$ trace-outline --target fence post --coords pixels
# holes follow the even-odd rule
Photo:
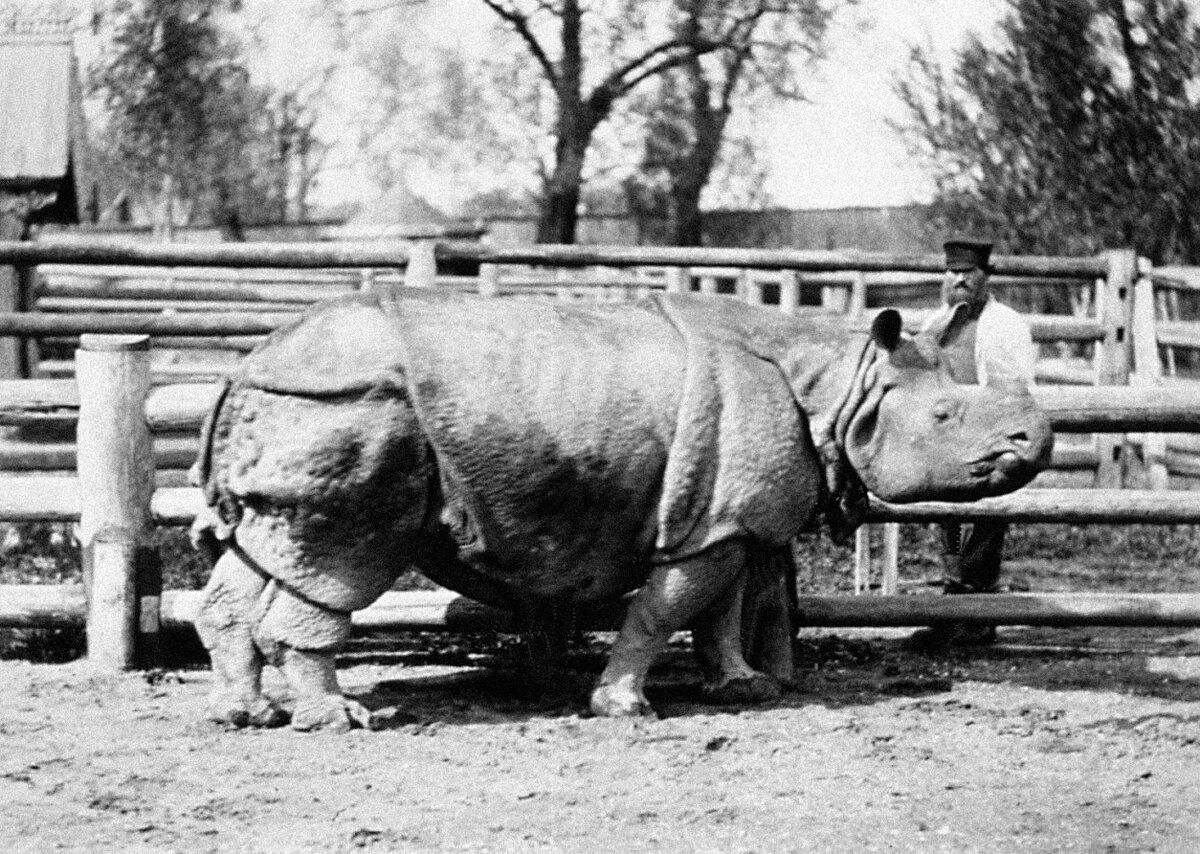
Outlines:
[[[851,317],[856,318],[862,317],[866,310],[867,292],[866,274],[862,271],[852,271],[851,276],[851,284],[849,298],[848,312]]]
[[[1147,259],[1138,259],[1137,278],[1134,290],[1132,325],[1134,370],[1131,380],[1141,386],[1161,386],[1162,367],[1159,357],[1156,327],[1156,307],[1151,262]],[[1165,491],[1169,484],[1169,474],[1166,462],[1167,448],[1166,435],[1161,433],[1144,433],[1142,437],[1142,454],[1148,488]]]
[[[148,538],[152,529],[150,503],[154,488],[154,458],[145,407],[150,384],[150,336],[84,334],[75,355],[79,400],[77,440],[81,505],[80,526],[85,588],[88,592],[87,641],[88,658],[104,670],[127,669],[156,658],[161,594],[161,566]]]
[[[1132,304],[1137,265],[1136,253],[1129,249],[1108,251],[1104,253],[1108,263],[1108,273],[1105,280],[1100,321],[1104,332],[1104,337],[1099,346],[1097,379],[1101,385],[1128,385],[1132,358],[1132,344],[1129,332],[1132,318]],[[1123,472],[1127,453],[1125,436],[1121,434],[1102,434],[1097,437],[1096,444],[1099,455],[1096,484],[1100,488],[1120,488],[1123,482]]]
[[[858,527],[855,532],[855,549],[853,579],[853,591],[855,595],[863,594],[869,592],[870,586],[871,560],[871,542],[870,533],[871,525],[863,524]]]
[[[665,288],[668,293],[685,293],[690,291],[690,274],[687,267],[668,267],[665,271]]]
[[[849,296],[847,288],[841,285],[826,285],[821,286],[821,305],[823,309],[841,314],[847,313],[848,301]]]
[[[410,287],[434,287],[436,283],[436,241],[430,240],[416,240],[410,244],[408,262],[405,270],[404,285]]]
[[[786,270],[781,272],[780,289],[780,307],[783,312],[789,314],[795,314],[799,307],[801,299],[800,290],[800,275],[798,271],[792,270]]]
[[[478,277],[478,295],[485,297],[495,297],[499,295],[499,265],[495,264],[485,263],[480,265]]]

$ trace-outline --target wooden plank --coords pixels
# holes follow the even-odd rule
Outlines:
[[[11,522],[50,521],[70,522],[79,520],[80,512],[81,492],[78,477],[43,474],[0,474],[0,519]]]
[[[1138,431],[1177,432],[1200,432],[1200,383],[1141,387],[1121,386],[1037,387],[1031,390],[1039,406],[1045,410],[1055,431],[1077,433]]]
[[[848,596],[801,596],[799,600],[801,623],[805,627],[922,626],[941,621],[1002,625],[1071,626],[1200,626],[1200,594],[1048,593],[1003,594]],[[468,631],[513,631],[516,625],[511,615],[445,590],[387,593],[369,607],[352,614],[357,631],[412,630]],[[0,585],[0,626],[81,626],[85,606],[82,585]],[[202,597],[201,591],[164,591],[160,618],[164,627],[193,627]],[[619,626],[623,603],[615,603],[583,616],[581,628],[609,631]]]
[[[1016,594],[910,595],[859,597],[845,596],[801,596],[799,604],[800,625],[813,627],[884,626],[925,626],[941,621],[1000,625],[1072,626],[1200,626],[1200,594],[1044,593],[1020,593]]]
[[[266,334],[298,317],[297,313],[269,313],[233,314],[228,312],[164,314],[143,313],[113,314],[103,312],[92,313],[51,314],[10,312],[0,314],[0,335],[36,336],[77,335],[90,333],[217,336],[230,335],[259,335]]]
[[[982,519],[1003,519],[1013,523],[1048,522],[1079,524],[1099,523],[1114,524],[1200,524],[1200,493],[1179,491],[1166,493],[1155,490],[1109,489],[1037,489],[1022,489],[1012,494],[967,503],[925,502],[910,504],[890,504],[871,496],[868,521],[933,522],[952,518],[967,521]]]
[[[189,244],[141,243],[106,240],[40,240],[36,242],[0,241],[0,264],[66,263],[267,268],[405,267],[410,257],[408,244],[396,241]],[[848,270],[941,273],[944,267],[943,254],[908,255],[851,251],[783,250],[698,247],[644,247],[561,245],[493,246],[475,242],[438,241],[434,247],[435,259],[492,263],[543,264],[559,266],[709,266],[812,270]],[[1078,258],[1034,256],[993,256],[992,264],[996,274],[1043,277],[1096,278],[1108,272],[1104,257]]]

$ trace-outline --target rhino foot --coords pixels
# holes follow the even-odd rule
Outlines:
[[[619,685],[599,685],[591,694],[590,705],[591,711],[596,715],[602,717],[622,717],[655,716],[654,710],[642,694]]]
[[[703,698],[708,702],[719,705],[744,705],[768,702],[778,699],[781,695],[781,688],[776,680],[764,674],[756,674],[749,677],[734,678],[718,684],[705,684],[702,689]]]
[[[373,729],[373,722],[370,710],[357,701],[341,695],[323,694],[298,699],[291,716],[291,727],[298,731],[325,730],[336,733],[342,733],[354,728]]]
[[[240,697],[232,697],[222,694],[211,698],[208,705],[207,718],[211,721],[228,726],[239,728],[253,727],[258,728],[272,728],[282,726],[288,722],[289,716],[287,712],[266,699],[261,697],[250,700]]]

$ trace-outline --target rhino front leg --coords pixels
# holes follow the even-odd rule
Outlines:
[[[742,571],[745,550],[740,542],[724,542],[716,545],[694,558],[655,567],[647,581],[633,598],[605,669],[591,698],[591,711],[600,716],[627,716],[653,713],[644,693],[644,683],[649,668],[672,634],[699,619],[702,642],[721,682],[731,682],[739,680],[771,681],[749,668],[742,656],[740,641],[740,595],[735,595],[736,602],[728,602],[728,595]]]
[[[302,731],[326,729],[340,733],[354,727],[371,728],[370,711],[356,701],[343,695],[337,679],[335,656],[352,631],[350,613],[329,609],[300,598],[290,591],[273,582],[262,596],[254,629],[254,639],[269,661],[280,669],[295,697],[295,703],[291,715],[291,727]]]
[[[228,549],[219,556],[204,591],[196,625],[197,632],[210,654],[214,683],[209,699],[207,715],[211,720],[236,726],[277,726],[286,721],[286,714],[269,702],[261,693],[261,676],[264,660],[252,637],[252,626],[255,609],[267,583],[265,578],[241,558],[236,550]]]

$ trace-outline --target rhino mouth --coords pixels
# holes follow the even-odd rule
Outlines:
[[[1012,449],[1000,449],[969,462],[967,467],[970,477],[976,481],[999,484],[1010,481],[1027,481],[1035,475],[1037,468],[1028,460],[1023,458]]]

